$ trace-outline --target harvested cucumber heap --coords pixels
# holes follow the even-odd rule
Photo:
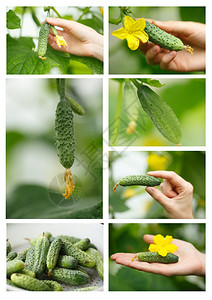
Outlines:
[[[117,183],[113,189],[115,192],[118,185],[125,186],[133,186],[137,185],[146,186],[156,186],[161,184],[161,180],[153,176],[147,175],[129,175],[131,176],[127,176],[121,179],[120,182]]]
[[[6,250],[7,254],[6,261],[7,284],[28,290],[35,291],[63,291],[63,288],[60,283],[62,283],[73,286],[84,285],[90,283],[90,277],[85,268],[94,268],[102,280],[103,278],[103,259],[100,253],[94,244],[92,244],[88,238],[82,239],[65,235],[54,237],[48,232],[44,232],[39,237],[32,239],[27,239],[31,245],[18,254],[12,250],[11,245],[7,239],[6,244]],[[98,288],[96,286],[87,286],[82,288],[78,288],[77,291],[90,291]]]

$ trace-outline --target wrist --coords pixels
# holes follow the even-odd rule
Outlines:
[[[98,59],[98,60],[103,61],[103,36],[99,34],[97,34],[97,37],[93,43],[91,43],[91,56]]]
[[[198,271],[197,269],[197,274],[195,275],[201,276],[205,276],[205,254],[200,252],[199,255],[200,265]]]

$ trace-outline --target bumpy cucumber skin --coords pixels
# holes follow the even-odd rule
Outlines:
[[[34,272],[28,269],[24,268],[20,273],[31,277],[35,278],[36,276]]]
[[[52,270],[51,277],[56,280],[60,282],[76,286],[79,285],[87,284],[90,280],[90,277],[86,274],[82,272],[77,270],[73,270],[69,269],[61,268],[56,267],[56,268]]]
[[[87,250],[90,244],[90,239],[86,238],[84,239],[83,239],[75,243],[74,246],[78,248],[79,249],[83,250],[83,251]]]
[[[10,279],[6,279],[6,283],[9,285],[16,287],[17,287]]]
[[[75,113],[79,115],[84,115],[85,113],[85,112],[84,108],[71,97],[67,95],[66,94],[66,99],[69,103],[74,113]]]
[[[86,251],[86,253],[94,259],[96,264],[95,268],[101,279],[103,279],[104,274],[104,270],[103,259],[99,251],[95,249],[91,248],[88,248]]]
[[[48,232],[45,232],[41,234],[45,236],[49,239],[49,241],[52,236],[52,234]],[[30,244],[33,246],[36,244],[37,238],[32,238],[34,239],[30,239]]]
[[[135,185],[148,186],[156,186],[161,184],[161,181],[159,179],[149,175],[130,175],[121,179],[119,184],[122,186],[131,186]]]
[[[71,243],[74,244],[79,241],[80,241],[80,238],[75,237],[66,235],[61,235],[57,237],[59,237],[67,240]]]
[[[59,255],[62,245],[62,240],[60,238],[56,238],[50,245],[47,256],[46,264],[48,269],[52,269],[56,266]]]
[[[46,260],[49,248],[50,243],[47,237],[43,235],[41,235],[37,240],[35,245],[34,260],[34,264],[32,270],[36,275],[36,277],[40,277],[44,271],[46,264]]]
[[[8,255],[9,252],[11,252],[11,248],[12,250],[10,242],[7,240],[6,243],[6,254]]]
[[[66,255],[60,255],[57,261],[57,266],[60,267],[66,268],[69,269],[76,269],[78,266],[78,262],[74,257]]]
[[[39,34],[38,47],[38,56],[42,57],[45,56],[47,49],[48,40],[49,32],[49,26],[45,21],[41,27]]]
[[[17,273],[13,273],[11,277],[12,282],[17,286],[27,290],[34,291],[51,291],[51,290],[48,285],[47,285],[43,282],[42,281],[32,277],[23,274]]]
[[[59,158],[61,165],[65,168],[71,168],[74,162],[75,154],[75,147],[74,132],[73,113],[71,108],[69,104],[66,100],[63,100],[58,103],[56,111],[55,128],[56,138],[56,142],[57,154]]]
[[[6,259],[6,262],[14,260],[17,256],[17,252],[11,251],[13,252],[9,252]]]
[[[156,262],[168,264],[171,263],[177,263],[179,259],[180,258],[176,255],[171,253],[169,253],[164,257],[160,255],[156,252],[142,252],[138,254],[138,259],[145,262]]]
[[[89,268],[93,268],[95,265],[95,261],[83,251],[82,250],[77,248],[74,244],[72,244],[68,241],[64,239],[62,239],[63,244],[61,250],[61,254],[68,255],[73,257],[78,260],[78,262],[81,266]]]
[[[42,282],[43,282],[47,285],[48,285],[51,290],[54,291],[63,291],[63,289],[61,285],[57,282],[52,280],[42,280]]]
[[[31,247],[28,247],[25,249],[20,253],[18,255],[16,259],[17,259],[21,260],[25,262],[27,253],[30,248]]]
[[[159,45],[163,48],[172,51],[172,50],[179,51],[184,49],[184,45],[182,41],[178,38],[164,31],[158,27],[153,24],[148,22],[149,21],[145,21],[146,23],[146,25],[144,30],[148,35],[149,37],[149,41],[153,42],[155,44]]]
[[[146,85],[140,85],[137,92],[142,107],[151,119],[154,124],[164,137],[168,140],[175,144],[179,144],[182,137],[182,129],[180,123],[178,119],[171,108],[162,98]]]
[[[33,270],[34,262],[34,258],[35,246],[32,246],[28,251],[26,255],[25,266],[25,267],[27,270],[31,270],[31,271]]]
[[[13,273],[22,271],[24,268],[24,263],[23,261],[14,259],[15,260],[10,261],[6,263],[6,272],[8,279]]]

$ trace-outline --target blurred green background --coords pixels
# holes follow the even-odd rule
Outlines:
[[[148,245],[143,240],[143,234],[151,234],[155,235],[161,233],[163,236],[170,235],[174,238],[181,239],[191,243],[201,252],[205,252],[205,224],[173,224],[175,223],[169,224],[124,224],[118,223],[120,224],[109,224],[109,256],[118,252],[125,252],[136,253],[142,251],[147,251]],[[175,276],[167,277],[160,275],[142,272],[134,269],[117,264],[109,259],[109,290],[112,291],[198,291],[205,290],[205,278],[197,276]]]
[[[131,51],[127,46],[126,40],[120,40],[113,36],[112,37],[112,32],[123,26],[121,24],[117,25],[109,24],[109,70],[110,74],[166,74],[171,72],[167,71],[161,69],[158,65],[147,65],[145,57],[139,50]],[[131,7],[132,12],[134,13],[137,18],[145,18],[154,19],[162,21],[174,20],[179,21],[191,21],[205,23],[205,7],[201,6],[197,7],[192,6],[188,7],[187,6],[179,7],[171,6],[173,7],[166,7],[162,6],[158,7],[153,6],[151,7]],[[119,18],[119,8],[114,6],[109,8],[109,16],[112,18]],[[197,73],[203,73],[202,71]],[[173,71],[170,73],[174,73]]]
[[[102,79],[66,79],[66,92],[81,104],[85,109],[86,113],[82,116],[74,114],[75,138],[76,147],[75,154],[75,160],[71,170],[75,180],[75,187],[74,192],[69,200],[65,200],[61,194],[65,189],[63,177],[65,170],[60,163],[56,153],[54,124],[55,120],[55,112],[59,97],[57,92],[55,79],[7,79],[7,130],[6,134],[7,148],[7,218],[26,218],[102,218],[102,212],[102,96]]]
[[[124,219],[130,219],[145,218],[149,219],[166,218],[164,211],[161,205],[157,202],[145,191],[145,187],[139,186],[133,187],[126,187],[118,186],[115,193],[112,189],[118,181],[122,178],[129,175],[136,175],[145,174],[149,171],[164,170],[173,171],[184,179],[192,184],[194,188],[193,201],[193,208],[194,218],[205,218],[205,152],[201,151],[146,151],[132,152],[128,151],[118,152],[109,152],[109,188],[110,203],[109,208],[111,218]]]
[[[151,120],[142,108],[135,88],[130,100],[126,100],[125,95],[125,82],[123,85],[123,79],[109,80],[109,124],[110,146],[157,146],[174,145],[163,137],[153,124]],[[180,122],[182,127],[182,135],[181,146],[205,146],[205,79],[191,79],[183,78],[167,79],[164,78],[160,79],[160,83],[165,85],[159,88],[157,88],[150,86],[173,110]],[[136,118],[136,129],[130,135],[126,131],[132,118]],[[120,93],[120,86],[122,83],[121,96]],[[118,129],[118,137],[117,134],[117,127]],[[119,96],[121,97],[119,102]]]

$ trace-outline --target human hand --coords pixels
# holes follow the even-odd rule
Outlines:
[[[194,22],[190,22],[170,21],[162,22],[154,20],[150,20],[152,23],[168,33],[172,34],[181,39],[185,45],[189,45],[195,50],[193,55],[183,50],[178,52],[174,51],[170,51],[162,48],[158,45],[151,43],[140,43],[140,49],[146,56],[147,63],[151,65],[159,64],[162,69],[172,71],[182,72],[201,71],[205,70],[205,24]]]
[[[174,172],[170,171],[152,171],[147,174],[155,177],[159,177],[164,179],[162,184],[160,185],[161,191],[154,187],[146,187],[145,189],[158,203],[162,205],[165,211],[168,218],[177,219],[190,219],[194,218],[192,210],[193,186],[188,182]]]
[[[150,263],[141,261],[137,258],[132,261],[136,254],[130,253],[117,253],[112,255],[111,258],[112,260],[116,261],[116,263],[142,271],[166,276],[187,275],[194,275],[205,276],[205,254],[200,252],[190,243],[177,239],[173,239],[173,243],[179,248],[173,253],[179,256],[179,262],[170,264],[156,263]],[[154,235],[144,235],[143,238],[145,242],[149,244],[154,243]]]
[[[55,35],[50,31],[48,42],[51,47],[56,50],[61,51],[80,56],[94,57],[102,61],[103,61],[103,36],[98,33],[93,29],[77,22],[58,18],[47,18],[46,20],[48,24],[60,27],[64,30],[58,30],[57,28],[58,35],[63,36],[67,44],[67,46],[60,48],[57,44]]]

